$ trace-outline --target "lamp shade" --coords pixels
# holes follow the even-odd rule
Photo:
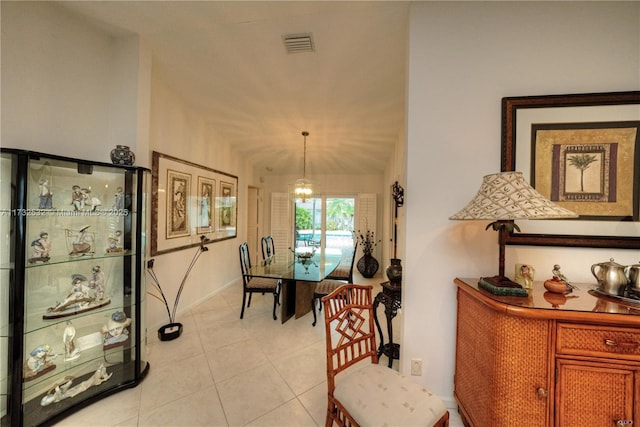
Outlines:
[[[484,176],[482,184],[476,195],[465,208],[450,217],[451,220],[505,220],[528,219],[546,219],[577,218],[577,214],[554,203],[543,196],[526,182],[521,172],[512,171],[492,174]]]

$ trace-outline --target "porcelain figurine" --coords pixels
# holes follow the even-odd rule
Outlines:
[[[45,262],[50,260],[51,243],[49,240],[49,234],[46,232],[41,232],[38,239],[32,241],[31,246],[33,252],[32,257],[28,259],[28,263],[34,263],[38,261]]]
[[[116,190],[114,208],[118,210],[123,210],[125,205],[125,197],[124,193],[123,188],[119,186]]]
[[[561,269],[560,265],[556,264],[555,264],[552,271],[553,277],[559,279],[557,280],[564,281],[567,285],[568,289],[571,291],[575,289],[577,290],[579,288],[575,285],[571,284],[569,280],[567,278],[560,270]]]
[[[72,274],[72,286],[71,290],[62,301],[57,302],[56,305],[48,308],[46,314],[43,315],[43,319],[54,319],[73,315],[96,309],[110,304],[110,298],[104,293],[105,281],[104,276],[99,265],[92,268],[92,276],[90,281],[84,274]]]
[[[94,266],[92,269],[92,277],[89,283],[89,288],[94,289],[94,296],[96,301],[100,301],[104,300],[105,296],[105,277],[102,271],[100,266]]]
[[[83,306],[86,306],[95,299],[90,296],[90,290],[86,276],[79,274],[72,274],[72,288],[71,290],[62,301],[58,302],[55,306],[49,308],[47,312],[59,312],[63,311],[71,306],[79,308]]]
[[[124,252],[124,250],[121,245],[121,241],[122,231],[118,230],[114,232],[112,236],[108,237],[108,247],[106,250],[107,253],[119,253]]]
[[[76,331],[75,327],[70,323],[72,322],[67,321],[66,326],[63,333],[63,342],[65,351],[64,354],[64,361],[72,361],[78,359],[80,356],[80,352],[75,343],[75,339]]]
[[[104,335],[104,342],[103,349],[107,350],[114,347],[125,345],[129,338],[129,332],[127,328],[133,320],[127,317],[125,313],[121,311],[117,311],[112,314],[106,325],[103,325],[102,332]]]
[[[30,352],[23,369],[23,375],[24,381],[32,380],[56,368],[56,366],[52,361],[58,356],[52,352],[52,348],[47,344],[43,345],[39,345]]]
[[[526,264],[515,264],[515,274],[514,281],[522,286],[526,289],[532,289],[535,275],[535,270],[533,266]]]
[[[97,370],[86,380],[77,385],[72,387],[73,381],[75,378],[71,376],[66,376],[63,383],[59,384],[57,383],[52,386],[41,400],[41,406],[46,406],[52,403],[60,402],[65,399],[73,397],[85,391],[94,386],[101,384],[111,378],[112,373],[108,373],[104,364],[101,364]]]
[[[81,187],[78,185],[73,185],[72,188],[71,200],[71,204],[76,211],[84,210],[85,203],[86,201],[85,194],[81,191]]]
[[[70,244],[71,248],[69,255],[74,256],[93,255],[94,253],[93,246],[92,246],[95,240],[95,233],[87,231],[90,226],[86,226],[78,231],[66,229],[66,234],[67,238],[72,240]]]
[[[39,209],[53,209],[52,198],[53,195],[50,190],[49,180],[44,178],[39,180]]]

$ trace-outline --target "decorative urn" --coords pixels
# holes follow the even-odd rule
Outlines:
[[[390,261],[390,265],[386,269],[386,274],[391,284],[397,286],[401,286],[402,276],[402,270],[401,259],[393,258]]]
[[[129,146],[123,145],[116,145],[116,147],[110,151],[110,156],[113,164],[122,165],[133,165],[135,161],[135,157],[134,153],[130,150]]]

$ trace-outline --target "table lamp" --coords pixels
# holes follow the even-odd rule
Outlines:
[[[525,219],[548,219],[577,218],[577,214],[554,203],[544,197],[526,182],[521,172],[510,171],[492,174],[484,176],[482,184],[474,198],[468,203],[466,207],[448,219],[455,220],[493,220],[485,229],[490,227],[499,232],[499,271],[497,276],[480,278],[486,283],[498,288],[522,288],[518,284],[505,277],[504,272],[506,234],[514,230],[521,231],[514,220]]]

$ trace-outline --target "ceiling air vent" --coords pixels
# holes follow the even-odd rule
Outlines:
[[[314,52],[314,46],[312,37],[312,33],[299,33],[297,34],[288,34],[282,36],[284,45],[287,52],[288,53]]]

